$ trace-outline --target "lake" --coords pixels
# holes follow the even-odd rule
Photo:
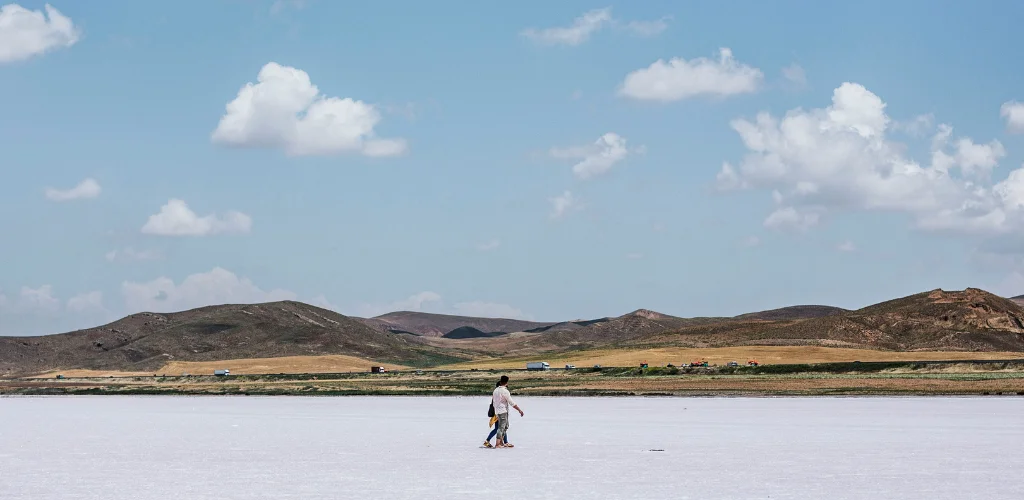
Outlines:
[[[775,499],[1024,499],[1024,397],[930,398],[518,398],[526,418],[512,415],[509,436],[516,449],[481,449],[486,434],[488,397],[80,397],[0,397],[0,497],[4,500],[182,500],[379,498],[384,499],[576,498]]]

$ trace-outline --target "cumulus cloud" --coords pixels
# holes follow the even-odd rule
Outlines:
[[[614,133],[609,132],[603,135],[592,144],[586,146],[565,148],[564,149],[556,148],[552,149],[550,153],[554,158],[571,159],[581,160],[573,166],[572,171],[579,179],[586,179],[607,173],[613,166],[627,157],[629,152],[626,146],[626,139]]]
[[[178,284],[168,277],[161,277],[148,282],[122,282],[121,289],[126,309],[131,312],[175,312],[209,305],[226,304],[242,304],[268,302],[286,300],[296,300],[296,294],[288,290],[276,289],[267,291],[260,288],[247,278],[241,278],[226,269],[215,267],[209,272],[193,274],[188,276]]]
[[[0,64],[26,60],[32,57],[44,54],[60,48],[67,48],[77,43],[81,35],[79,29],[75,27],[71,19],[65,16],[47,3],[44,8],[46,13],[40,10],[29,10],[17,4],[8,4],[0,7]]]
[[[45,195],[47,199],[58,202],[96,198],[101,193],[101,187],[98,182],[91,178],[86,178],[77,185],[67,190],[60,190],[52,188],[46,188]]]
[[[112,262],[120,260],[129,261],[141,261],[158,260],[162,258],[162,254],[155,250],[136,250],[132,247],[124,247],[126,248],[112,250],[104,255],[108,262]]]
[[[532,319],[522,311],[518,309],[506,304],[478,301],[473,301],[469,302],[462,302],[452,305],[455,315],[478,317],[514,319]]]
[[[563,217],[571,210],[578,208],[579,204],[578,198],[566,189],[561,195],[554,197],[549,200],[552,205],[552,211],[550,215],[552,219],[558,219]]]
[[[55,294],[52,286],[45,285],[34,288],[22,287],[18,293],[9,295],[0,290],[0,335],[32,335],[56,333],[82,327],[84,321],[90,326],[110,319],[109,313],[103,306],[102,292],[96,291],[76,295],[65,302]]]
[[[619,91],[621,95],[638,100],[649,100],[666,102],[706,95],[722,97],[755,92],[760,86],[764,77],[761,70],[736,61],[730,49],[720,48],[718,61],[702,57],[687,61],[681,58],[673,58],[667,61],[659,59],[648,67],[631,72],[626,77]]]
[[[78,313],[101,312],[105,310],[103,304],[103,295],[101,291],[92,291],[74,296],[67,301],[67,310]]]
[[[805,70],[799,65],[794,63],[782,69],[783,77],[789,82],[797,87],[801,87],[805,86],[807,82]]]
[[[426,308],[436,309],[440,304],[442,300],[441,294],[431,291],[423,291],[400,300],[385,304],[373,304],[363,303],[356,307],[357,315],[365,317],[374,317],[391,312],[402,311],[411,311],[418,312],[422,311]]]
[[[790,206],[788,207],[781,207],[773,212],[764,220],[763,225],[768,228],[779,230],[788,230],[805,231],[818,224],[819,220],[819,214],[815,212],[799,210]]]
[[[43,285],[36,288],[25,286],[21,287],[20,293],[15,296],[9,297],[0,291],[0,311],[7,313],[32,314],[53,313],[59,311],[61,307],[61,303],[59,299],[54,296],[52,285]]]
[[[1024,169],[1013,170],[1005,180],[992,184],[987,179],[1006,152],[997,140],[982,145],[964,137],[951,141],[953,128],[942,124],[932,140],[931,156],[924,165],[905,155],[906,147],[888,138],[893,120],[886,113],[886,104],[876,95],[856,83],[844,83],[834,91],[831,106],[812,110],[793,109],[780,119],[762,112],[754,120],[738,119],[731,123],[748,151],[738,168],[726,162],[717,176],[722,189],[762,189],[771,192],[779,208],[765,220],[765,225],[809,228],[818,223],[821,215],[838,210],[873,210],[909,214],[920,228],[986,235],[1010,234],[1024,229]]]
[[[590,36],[608,24],[612,22],[611,7],[606,7],[589,11],[576,18],[569,27],[556,27],[541,29],[529,28],[522,31],[522,35],[541,44],[557,44],[574,46],[579,45],[588,40]]]
[[[381,114],[373,105],[350,98],[326,97],[312,84],[308,73],[299,69],[270,62],[261,69],[257,77],[257,83],[247,83],[226,107],[226,112],[210,137],[214,143],[228,146],[258,148],[280,148],[290,155],[333,155],[348,152],[356,152],[375,157],[400,155],[407,150],[406,140],[377,138],[374,130],[381,120]]]
[[[202,236],[235,233],[247,233],[251,230],[252,220],[248,215],[235,211],[229,211],[222,215],[212,214],[200,217],[188,207],[186,203],[179,199],[170,199],[167,204],[163,205],[158,213],[150,216],[142,228],[141,233],[164,236]]]
[[[934,129],[935,125],[934,123],[935,119],[934,114],[925,114],[919,115],[909,120],[903,121],[893,121],[892,126],[893,131],[900,131],[905,133],[914,137],[924,136]]]
[[[1015,133],[1024,133],[1024,103],[1014,101],[1010,101],[1002,104],[1000,111],[1001,116],[1006,120],[1008,130]]]

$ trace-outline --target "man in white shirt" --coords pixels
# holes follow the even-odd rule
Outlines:
[[[507,387],[509,379],[507,376],[503,375],[492,394],[492,403],[494,407],[495,414],[498,418],[497,427],[497,431],[496,448],[513,447],[513,445],[505,443],[505,434],[508,428],[509,424],[508,420],[510,407],[518,411],[521,416],[525,416],[523,412],[513,400]]]

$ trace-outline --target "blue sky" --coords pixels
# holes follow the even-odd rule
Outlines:
[[[727,315],[806,302],[854,307],[930,289],[976,286],[1009,296],[1024,293],[1024,172],[1024,157],[1024,81],[1013,51],[1023,7],[1004,2],[864,2],[849,5],[820,2],[520,2],[511,7],[474,2],[180,1],[172,9],[155,2],[53,2],[50,13],[41,1],[5,5],[0,16],[0,169],[0,334],[43,334],[90,326],[141,310],[172,311],[213,303],[298,299],[360,316],[400,309],[555,320],[613,315],[643,307],[678,315]]]

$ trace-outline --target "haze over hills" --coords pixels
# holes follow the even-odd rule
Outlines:
[[[1019,295],[1011,298],[1009,299],[1020,305],[1024,306],[1024,295]]]
[[[107,325],[68,333],[36,337],[0,337],[0,373],[35,373],[58,369],[95,369],[151,372],[171,362],[207,361],[295,356],[347,355],[364,360],[410,366],[434,366],[466,360],[595,349],[645,349],[655,347],[814,346],[900,350],[1024,352],[1024,308],[1016,301],[999,297],[982,290],[970,288],[962,291],[933,290],[850,311],[828,306],[796,306],[729,317],[682,318],[642,309],[617,317],[551,323],[406,312],[391,313],[374,318],[352,318],[324,309],[292,301],[259,304],[210,306],[172,314],[138,313]]]
[[[378,330],[434,337],[441,337],[459,328],[468,327],[485,333],[498,332],[508,333],[540,328],[553,324],[512,319],[469,317],[408,311],[398,311],[389,313],[371,318],[352,318]]]

